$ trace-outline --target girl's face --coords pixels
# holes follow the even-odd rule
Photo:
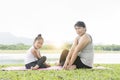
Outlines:
[[[36,40],[34,44],[35,48],[36,48],[38,49],[42,47],[43,43],[43,39],[38,39],[40,40]]]
[[[86,28],[82,27],[75,26],[76,33],[81,36],[86,32]]]

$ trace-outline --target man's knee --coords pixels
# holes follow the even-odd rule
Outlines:
[[[65,60],[69,52],[69,50],[65,49],[62,51],[61,58],[65,58]]]
[[[70,50],[64,49],[61,54],[60,58],[60,62],[63,61],[61,62],[65,61],[67,56],[69,52],[69,51]]]

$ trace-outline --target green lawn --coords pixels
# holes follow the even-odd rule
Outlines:
[[[34,70],[24,71],[0,71],[0,80],[120,80],[120,64],[95,64],[95,66],[103,66],[108,68],[112,68],[110,69],[106,69],[102,70],[96,69],[85,69],[69,70],[71,71],[67,70],[57,70],[41,71]],[[9,65],[1,65],[0,68],[8,66],[11,66]],[[15,66],[17,66],[16,64]]]

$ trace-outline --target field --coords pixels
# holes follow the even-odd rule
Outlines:
[[[56,70],[40,71],[35,70],[21,71],[0,71],[0,80],[120,80],[120,75],[119,77],[120,71],[120,64],[94,64],[94,66],[103,66],[107,68],[111,68],[109,69],[83,69],[69,70],[71,71],[67,70]],[[27,51],[25,50],[7,50],[3,51],[5,50],[0,50],[0,53],[24,53]],[[46,53],[59,53],[63,50],[41,50],[41,52]],[[24,64],[18,64],[14,65],[12,64],[10,65],[0,65],[0,68],[3,68],[9,66],[19,66]],[[97,53],[120,53],[120,52],[108,52],[94,51]]]
[[[120,64],[96,64],[93,66],[103,66],[107,68],[111,68],[109,69],[83,69],[69,70],[71,71],[67,70],[56,70],[40,71],[35,70],[23,71],[0,71],[0,80],[120,80],[120,75],[119,77],[120,71]],[[11,66],[9,65],[1,65],[0,68],[6,67],[7,66]],[[17,66],[16,64],[15,66]]]

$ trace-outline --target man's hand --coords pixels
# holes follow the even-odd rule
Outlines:
[[[64,64],[63,67],[63,69],[67,70],[68,65],[66,64]]]

